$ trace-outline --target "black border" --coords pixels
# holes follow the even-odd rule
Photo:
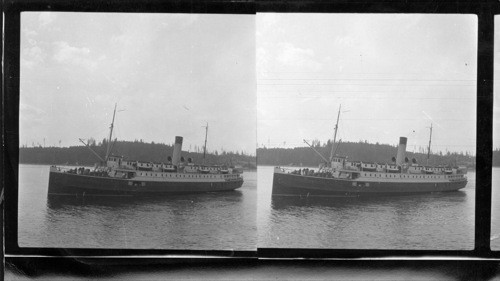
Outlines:
[[[490,280],[500,273],[498,262],[490,261],[423,260],[419,261],[409,260],[380,260],[376,261],[362,260],[249,260],[234,259],[199,260],[171,259],[167,260],[149,259],[127,259],[111,263],[107,260],[97,258],[76,260],[61,258],[27,260],[22,258],[9,258],[8,263],[16,265],[17,274],[10,274],[16,276],[36,277],[56,274],[79,280],[106,278],[119,276],[126,280],[133,280],[137,278],[149,280],[180,280],[179,275],[183,279],[196,280],[340,280],[404,280],[410,276],[412,280],[425,280],[429,278],[433,280]]]
[[[451,0],[445,1],[420,0],[416,1],[371,1],[367,0],[297,1],[174,1],[168,2],[157,0],[130,1],[110,0],[106,1],[92,0],[73,2],[62,0],[38,0],[12,1],[4,2],[5,20],[4,86],[2,90],[2,133],[4,138],[2,169],[5,191],[5,253],[11,255],[41,256],[86,257],[98,256],[103,257],[103,263],[114,261],[105,257],[161,256],[167,258],[178,255],[196,260],[203,255],[208,261],[212,257],[229,257],[253,260],[257,258],[348,258],[397,256],[401,258],[423,256],[461,258],[500,258],[500,251],[490,251],[491,215],[492,120],[493,116],[493,41],[494,15],[499,14],[500,3],[494,0],[476,1]],[[184,13],[219,13],[252,14],[257,12],[304,13],[394,13],[475,14],[478,18],[477,118],[475,233],[475,249],[468,251],[408,250],[281,249],[271,248],[260,248],[256,251],[223,251],[90,249],[26,248],[19,248],[17,242],[18,215],[17,210],[17,175],[19,144],[18,137],[19,101],[20,17],[22,11],[128,12],[151,13],[155,12]]]

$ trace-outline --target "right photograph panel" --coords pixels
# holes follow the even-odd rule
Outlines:
[[[474,248],[477,38],[477,17],[473,15],[335,14],[257,14],[257,113],[258,211],[258,248],[398,249],[455,250],[470,250]]]

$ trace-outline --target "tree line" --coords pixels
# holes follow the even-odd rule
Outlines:
[[[19,150],[19,162],[23,164],[78,165],[93,165],[100,160],[87,146],[81,146],[59,147],[44,147],[40,146],[32,147],[21,147]],[[158,143],[146,143],[137,141],[113,141],[111,154],[124,157],[129,160],[158,163],[167,162],[167,158],[173,154],[173,145]],[[203,160],[203,153],[182,151],[182,155],[186,162],[188,158],[192,158],[194,163],[203,164],[239,165],[251,169],[256,167],[256,157],[242,152],[223,151],[220,153],[216,151],[212,153],[207,153]],[[103,138],[103,141],[98,143],[94,141],[89,142],[89,147],[102,158],[104,158],[108,144],[107,140]]]
[[[318,141],[311,144],[318,153],[314,152],[312,148],[308,147],[282,148],[257,148],[257,165],[282,165],[315,166],[324,161],[317,153],[328,159],[332,148],[332,144],[330,141],[322,145]],[[397,151],[397,145],[381,144],[377,143],[375,144],[359,141],[361,142],[342,142],[337,149],[336,154],[342,156],[346,156],[353,161],[357,161],[383,163],[391,163],[393,157],[396,157]],[[410,161],[414,158],[420,165],[445,165],[475,167],[475,157],[466,152],[461,152],[431,153],[428,161],[427,158],[427,153],[415,153],[411,152],[409,147],[407,147],[406,156]]]

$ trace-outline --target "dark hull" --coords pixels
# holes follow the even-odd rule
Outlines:
[[[316,177],[282,173],[274,173],[272,196],[295,196],[310,197],[314,196],[327,197],[348,197],[371,196],[401,195],[422,193],[437,192],[455,191],[465,187],[467,183],[467,180],[452,182],[375,182],[369,181],[367,186],[366,181],[358,180],[349,180],[328,178]]]
[[[48,195],[51,196],[59,195],[68,196],[158,196],[172,194],[178,194],[208,192],[230,191],[238,188],[242,186],[243,180],[211,182],[182,182],[148,181],[140,181],[132,179],[120,179],[108,177],[89,176],[57,172],[50,172]]]

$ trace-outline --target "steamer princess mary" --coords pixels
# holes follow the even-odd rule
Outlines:
[[[74,169],[66,169],[54,166],[50,168],[48,196],[158,196],[179,193],[190,193],[207,192],[230,191],[241,187],[243,183],[243,178],[240,171],[224,166],[195,165],[189,157],[187,164],[181,154],[183,137],[176,136],[173,154],[166,163],[155,163],[127,160],[120,156],[109,155],[113,123],[111,127],[110,139],[105,159],[99,157],[104,165],[97,165],[93,170],[84,168]]]
[[[326,197],[349,197],[395,195],[412,194],[431,192],[455,191],[463,188],[467,185],[466,168],[437,166],[438,167],[424,166],[417,164],[414,158],[411,163],[405,155],[406,151],[407,137],[400,137],[397,155],[392,164],[370,163],[355,161],[348,161],[347,157],[336,156],[335,152],[338,148],[338,142],[335,149],[335,140],[338,124],[338,117],[335,129],[334,143],[329,161],[316,151],[325,161],[326,165],[321,165],[318,170],[303,169],[291,171],[278,167],[274,168],[272,196]]]

